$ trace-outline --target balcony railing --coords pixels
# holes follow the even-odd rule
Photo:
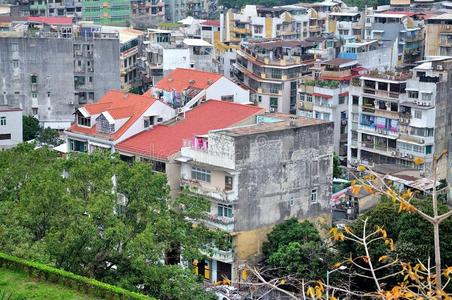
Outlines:
[[[359,124],[358,129],[361,130],[374,133],[385,135],[393,137],[398,137],[399,134],[398,131],[386,128],[378,128],[361,124]]]
[[[223,189],[216,187],[206,185],[196,180],[189,179],[185,179],[181,178],[181,186],[189,187],[188,188],[190,192],[196,194],[226,203],[232,203],[238,200],[238,195],[236,191]]]
[[[219,216],[215,214],[209,214],[207,221],[206,219],[206,224],[216,228],[218,228],[225,231],[230,232],[234,231],[235,219],[234,217],[229,217]]]
[[[234,259],[234,253],[232,249],[230,250],[221,250],[214,247],[207,246],[206,249],[201,249],[201,253],[215,260],[220,261],[227,263],[232,263]]]

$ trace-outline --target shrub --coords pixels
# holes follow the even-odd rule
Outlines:
[[[133,292],[89,278],[59,269],[43,264],[26,260],[0,252],[0,266],[4,266],[8,268],[12,268],[26,272],[31,276],[41,279],[47,280],[49,278],[54,282],[60,283],[75,289],[86,291],[88,293],[97,296],[101,295],[110,299],[150,300],[154,299],[145,295]]]

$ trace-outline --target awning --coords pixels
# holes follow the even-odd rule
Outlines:
[[[328,98],[332,98],[333,96],[325,94],[318,93],[314,93],[310,95],[315,96],[328,99]]]
[[[347,91],[345,92],[343,92],[338,95],[340,96],[346,96],[350,93]]]
[[[64,154],[68,153],[67,147],[67,143],[64,143],[60,145],[53,148],[53,150],[58,151],[56,152],[64,153]]]
[[[192,160],[192,158],[182,156],[177,158],[174,160],[181,162],[187,162]]]
[[[111,147],[110,145],[102,144],[103,143],[91,142],[90,140],[89,145],[92,145],[98,147],[107,148],[107,149]]]

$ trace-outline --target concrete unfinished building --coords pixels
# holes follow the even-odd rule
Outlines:
[[[214,131],[210,131],[208,135],[196,136],[191,140],[184,143],[179,160],[181,164],[181,181],[193,192],[206,197],[211,201],[208,226],[221,229],[231,233],[232,245],[229,249],[212,249],[208,259],[195,262],[195,270],[213,283],[225,277],[234,281],[239,279],[239,271],[245,261],[251,262],[260,255],[262,243],[273,226],[289,218],[316,219],[326,215],[325,221],[329,221],[332,173],[333,135],[333,123],[324,121],[280,114],[270,114],[256,117],[256,124]]]
[[[120,89],[119,42],[117,34],[101,36],[81,28],[78,33],[69,33],[62,38],[60,32],[41,32],[37,33],[33,31],[18,32],[14,31],[4,32],[0,35],[0,104],[23,108],[24,115],[32,115],[37,117],[43,126],[61,129],[68,127],[73,119],[74,108],[81,104],[96,102],[107,90]]]

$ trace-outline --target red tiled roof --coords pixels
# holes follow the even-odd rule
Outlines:
[[[181,92],[188,88],[192,88],[204,90],[223,76],[217,73],[213,73],[196,70],[193,69],[177,68],[158,82],[155,87],[167,91],[172,91]],[[146,91],[146,95],[150,95],[152,90]]]
[[[89,114],[94,115],[99,114],[107,110],[114,119],[119,119],[129,117],[129,119],[116,132],[109,136],[109,140],[116,140],[124,134],[127,129],[140,118],[140,117],[156,100],[150,97],[129,93],[127,94],[123,92],[111,90],[104,95],[99,101],[98,103],[90,104],[83,106]],[[90,128],[79,126],[75,123],[66,131],[88,135],[96,135],[96,125]]]
[[[232,126],[241,122],[250,117],[264,112],[264,110],[258,107],[216,100],[210,100],[194,108],[186,113],[185,118],[171,125],[158,125],[152,129],[140,133],[116,145],[116,149],[130,153],[163,159],[167,159],[180,151],[184,139],[192,138],[195,135],[207,134],[211,130],[220,129]]]
[[[28,16],[27,21],[31,22],[35,22],[44,23],[51,25],[69,25],[73,24],[73,20],[72,17],[29,17]]]
[[[314,93],[310,95],[314,96],[318,96],[319,97],[329,99],[327,98],[332,98],[332,96],[330,95],[318,93]]]
[[[208,26],[218,26],[219,28],[220,24],[220,21],[218,20],[207,20],[203,22],[201,22],[201,25]]]

